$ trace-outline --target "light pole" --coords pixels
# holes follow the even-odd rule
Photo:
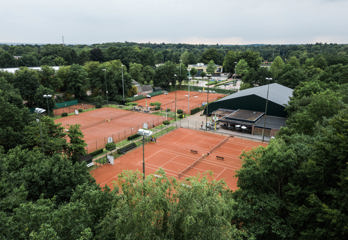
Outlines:
[[[49,116],[50,114],[48,100],[50,98],[52,98],[52,95],[48,94],[44,94],[43,96],[46,100],[47,106],[47,110]]]
[[[148,126],[147,123],[144,123],[143,125],[143,129],[139,129],[138,132],[138,134],[143,136],[143,180],[145,180],[145,157],[144,150],[145,140],[145,136],[150,136],[152,135],[152,131],[148,130],[147,131]]]
[[[124,65],[122,63],[122,80],[123,94],[123,105],[125,101],[124,88],[124,74],[123,69]]]
[[[189,71],[188,84],[188,111],[187,116],[190,112],[190,73]]]
[[[208,82],[208,87],[207,94],[206,109],[207,110],[206,117],[206,124],[205,128],[207,132],[207,120],[209,112],[208,105],[209,97],[208,99],[209,93],[209,85],[210,87],[209,83],[209,79]],[[208,80],[210,76],[211,76],[209,73],[208,78]]]
[[[177,75],[175,74],[174,73],[175,81],[174,91],[175,95],[175,122],[177,119],[176,114],[177,116],[176,102],[177,98],[176,91],[176,81]]]
[[[265,108],[264,124],[262,132],[262,142],[264,142],[264,134],[266,123],[267,113],[268,103],[269,89],[269,85],[271,84],[268,84],[267,90],[267,94]],[[266,78],[267,81],[272,81],[272,78]]]
[[[40,119],[41,114],[43,114],[46,110],[42,108],[35,108],[35,113],[37,114],[37,118],[36,120],[39,125],[40,134],[41,144],[42,150],[43,148],[43,144],[42,129]]]
[[[105,87],[106,101],[108,105],[108,91],[106,77],[106,69],[105,68],[101,70],[105,71],[104,72],[104,77]]]

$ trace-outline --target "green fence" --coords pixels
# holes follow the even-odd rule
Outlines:
[[[196,91],[203,90],[203,88],[206,92],[209,88],[210,93],[211,91],[215,91],[217,93],[226,94],[228,95],[237,92],[236,90],[230,90],[217,88],[207,87],[194,86],[190,86],[190,90],[192,91]],[[180,85],[182,86],[177,86],[177,89],[175,90],[187,90],[188,88],[188,86],[186,85]],[[171,89],[171,91],[174,91],[174,89]]]
[[[76,99],[74,100],[69,101],[58,103],[56,103],[54,109],[57,109],[70,106],[78,104],[78,100]]]

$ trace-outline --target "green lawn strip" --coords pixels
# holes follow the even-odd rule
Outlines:
[[[88,109],[83,109],[83,112],[79,112],[80,115],[81,113],[95,110],[97,108],[90,108]],[[60,115],[57,116],[54,116],[53,118],[54,120],[62,118],[65,118]],[[74,111],[73,113],[68,113],[68,116],[75,115]]]
[[[137,138],[137,139],[129,141],[126,139],[122,141],[117,143],[117,149],[109,152],[105,150],[100,154],[94,157],[93,160],[94,161],[98,163],[104,164],[107,163],[106,156],[107,153],[110,153],[116,158],[122,155],[117,153],[117,152],[118,151],[116,150],[123,147],[133,142],[137,145],[137,147],[141,146],[142,144],[142,138]],[[166,134],[171,131],[172,131],[177,128],[174,126],[170,126],[160,125],[152,129],[153,133],[154,132],[152,136],[157,138]],[[147,138],[145,142],[149,142],[149,138]],[[90,170],[93,169],[95,168],[91,168]],[[159,131],[154,131],[157,130]]]

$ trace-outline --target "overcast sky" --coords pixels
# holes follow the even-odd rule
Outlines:
[[[0,43],[61,43],[64,34],[65,44],[119,42],[183,43],[226,44],[259,44],[314,43],[318,42],[337,43],[348,43],[348,0],[203,0],[0,0]]]

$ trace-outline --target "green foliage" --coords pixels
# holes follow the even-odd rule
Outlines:
[[[119,154],[124,154],[128,151],[136,147],[136,145],[133,141],[133,143],[131,143],[123,147],[118,149],[117,152]]]
[[[68,116],[68,113],[64,112],[61,114],[61,117],[65,117]]]
[[[181,109],[177,109],[177,114],[182,114],[183,112],[183,110]]]
[[[216,69],[216,65],[213,60],[210,60],[208,64],[207,65],[207,73],[211,74],[210,75],[214,74]]]
[[[249,68],[248,63],[243,59],[241,59],[237,64],[235,68],[236,68],[236,74],[237,74],[243,77],[244,76],[248,74]]]
[[[83,139],[83,135],[80,129],[79,125],[71,125],[69,128],[68,136],[70,140],[69,143],[67,153],[70,158],[74,163],[79,161],[81,157],[85,155],[86,153],[85,147],[87,146]]]
[[[192,78],[192,79],[196,76],[197,72],[198,72],[196,68],[191,68],[190,73],[190,74]]]
[[[241,239],[240,236],[246,235],[231,226],[232,214],[231,210],[235,203],[230,197],[230,191],[226,189],[222,182],[217,182],[209,183],[206,178],[199,180],[196,178],[189,179],[186,184],[182,184],[174,179],[168,178],[162,170],[156,174],[162,176],[158,178],[148,176],[144,183],[140,181],[141,175],[128,172],[122,173],[118,180],[118,185],[123,191],[122,197],[117,201],[113,202],[111,209],[100,224],[100,230],[97,234],[97,239],[105,239],[116,236],[122,239],[132,239],[136,238],[147,239]]]
[[[190,114],[192,115],[197,113],[198,112],[202,111],[204,109],[202,107],[198,107],[193,109],[192,109]]]
[[[284,62],[280,56],[277,56],[272,63],[272,64],[270,68],[270,72],[272,73],[272,77],[275,79],[277,79],[280,75],[283,70],[285,64],[284,63]]]
[[[116,149],[116,144],[112,142],[113,143],[108,143],[105,145],[105,149],[109,151],[111,151],[115,149]]]
[[[165,125],[169,125],[171,123],[167,120],[164,120],[163,123]]]
[[[141,136],[138,134],[134,134],[132,135],[127,138],[128,141],[133,140]]]

